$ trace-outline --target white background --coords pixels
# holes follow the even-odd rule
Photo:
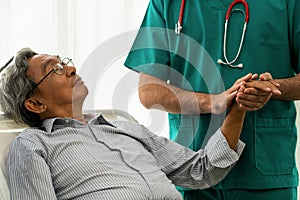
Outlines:
[[[105,42],[113,42],[123,35],[127,36],[129,32],[135,32],[139,27],[144,15],[149,0],[28,0],[24,1],[20,0],[0,0],[0,42],[1,46],[0,51],[0,65],[4,64],[7,60],[19,50],[24,47],[29,47],[39,53],[57,54],[73,58],[75,64],[79,71],[89,56],[98,49],[98,54],[107,55],[105,48]],[[159,135],[168,136],[168,130],[166,118],[166,113],[159,111],[150,111],[145,109],[139,102],[137,91],[138,75],[122,66],[126,55],[123,50],[123,54],[115,53],[115,58],[110,60],[109,64],[104,65],[99,68],[96,66],[89,70],[89,74],[101,70],[101,77],[97,79],[95,89],[91,93],[93,101],[93,106],[86,105],[86,109],[104,109],[113,108],[122,109],[130,113],[142,124],[148,127]],[[121,91],[120,80],[125,79],[130,81],[129,86],[123,85],[126,89],[123,91],[130,91],[128,95],[114,96]],[[108,49],[117,51],[121,46],[108,46]],[[122,41],[127,45],[129,41],[124,41],[127,39],[132,41],[133,37],[129,36]],[[116,97],[118,101],[113,101],[111,97]],[[296,124],[300,124],[299,117]]]
[[[83,71],[86,72],[86,69],[81,69],[82,66],[92,53],[100,47],[97,53],[100,55],[107,55],[107,50],[102,46],[107,42],[114,42],[115,38],[131,32],[131,38],[126,39],[117,46],[110,46],[105,48],[117,51],[124,44],[129,51],[130,47],[128,39],[134,40],[132,34],[136,33],[141,23],[148,4],[148,0],[48,0],[0,0],[0,24],[1,28],[0,35],[0,62],[1,66],[13,55],[23,47],[29,47],[33,50],[39,53],[58,54],[62,56],[67,56],[73,59],[79,74]],[[85,109],[108,109],[112,108],[125,110],[139,120],[139,122],[149,127],[159,135],[168,136],[168,129],[165,112],[147,110],[140,104],[137,93],[138,78],[138,74],[130,70],[123,66],[126,54],[111,53],[116,57],[108,64],[92,67],[87,73],[101,72],[101,76],[94,80],[85,76],[83,80],[87,82],[93,81],[95,85],[95,89],[91,91],[88,99],[92,98],[93,102],[88,101],[85,105]],[[123,77],[130,77],[130,93],[128,98],[124,99],[118,95],[119,102],[113,102],[112,98],[114,93],[118,92],[122,89],[118,83]]]

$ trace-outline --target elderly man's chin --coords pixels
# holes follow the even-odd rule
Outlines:
[[[75,87],[73,90],[73,101],[76,100],[76,101],[79,100],[83,102],[87,96],[88,94],[88,88],[84,85],[80,86],[82,87]]]

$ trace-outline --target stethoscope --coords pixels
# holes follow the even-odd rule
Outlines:
[[[218,64],[226,65],[235,68],[243,68],[243,64],[241,63],[237,65],[234,65],[240,55],[241,50],[243,45],[245,34],[247,29],[247,25],[249,20],[249,8],[248,3],[244,0],[234,0],[230,5],[227,11],[225,19],[224,37],[223,42],[223,54],[225,61],[221,60],[223,59],[218,59]],[[229,61],[227,57],[226,48],[227,35],[228,23],[230,16],[232,12],[241,12],[244,16],[245,19],[244,22],[243,30],[239,46],[238,51],[235,57],[232,61]],[[179,35],[182,29],[183,29],[182,24],[184,8],[185,4],[185,0],[182,0],[178,21],[175,25],[175,33]],[[239,3],[241,3],[245,6],[245,11],[244,11],[240,9],[233,9],[234,6]]]

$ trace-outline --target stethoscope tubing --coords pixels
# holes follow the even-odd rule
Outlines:
[[[247,29],[247,25],[249,21],[249,8],[248,3],[244,0],[236,0],[232,2],[228,8],[225,19],[224,35],[223,42],[223,56],[225,60],[225,63],[222,59],[218,59],[217,63],[220,64],[226,65],[235,68],[243,68],[243,64],[241,63],[237,65],[234,65],[240,55],[241,50],[243,45],[244,40],[246,31]],[[238,11],[243,13],[245,18],[244,23],[242,34],[238,50],[236,55],[234,59],[231,61],[228,60],[226,51],[227,41],[227,36],[228,24],[231,13],[235,11]],[[245,13],[243,10],[239,9],[233,10],[233,8],[237,3],[241,3],[243,4],[245,8]]]
[[[249,8],[248,3],[244,0],[236,0],[232,2],[228,8],[226,15],[226,21],[228,21],[232,10],[235,5],[239,3],[242,3],[244,5],[245,9],[245,22],[248,23],[249,19]]]
[[[183,27],[182,26],[183,17],[185,5],[185,0],[182,0],[181,4],[180,11],[177,23],[175,25],[175,33],[179,35],[180,34]]]
[[[247,27],[247,25],[249,21],[249,6],[246,0],[235,0],[229,5],[225,18],[224,36],[223,41],[223,54],[225,61],[225,62],[220,59],[218,59],[217,63],[220,64],[227,65],[234,68],[243,68],[243,64],[234,65],[234,64],[237,60],[240,54],[243,44]],[[234,59],[231,61],[228,60],[226,50],[226,45],[227,35],[228,23],[231,13],[235,11],[239,11],[243,13],[245,18],[242,35],[241,38],[239,46],[238,51]],[[177,23],[175,25],[175,33],[179,35],[180,34],[182,29],[183,29],[182,24],[183,16],[185,5],[185,0],[182,0],[181,4],[180,11]],[[245,12],[239,9],[233,10],[233,7],[240,2],[245,8]]]
[[[227,10],[229,11],[228,17],[228,19],[226,15],[226,18],[224,28],[223,48],[223,57],[224,55],[225,62],[220,59],[218,59],[218,62],[219,64],[228,65],[231,67],[236,68],[236,67],[241,68],[243,68],[243,64],[233,65],[237,60],[240,54],[243,44],[245,36],[245,34],[247,29],[248,19],[246,20],[247,15],[247,11],[245,12],[239,9],[233,10],[232,11],[232,6],[231,9]],[[234,11],[239,11],[243,13],[245,17],[245,21],[244,24],[241,38],[238,50],[236,55],[234,59],[231,61],[228,60],[226,51],[227,43],[227,35],[229,16]]]

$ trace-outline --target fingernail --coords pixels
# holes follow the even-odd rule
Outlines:
[[[271,91],[272,91],[272,89],[268,87],[267,86],[266,90]]]

